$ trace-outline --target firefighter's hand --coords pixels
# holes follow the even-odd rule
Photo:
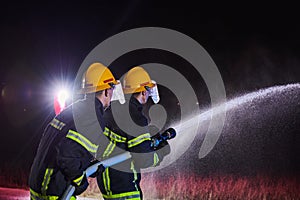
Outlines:
[[[84,174],[84,178],[83,176],[81,183],[78,185],[73,182],[73,184],[75,187],[74,195],[79,195],[84,192],[87,188],[89,184],[86,176]]]
[[[163,148],[165,149],[167,155],[168,154],[170,153],[170,146],[168,142],[166,141],[161,142],[158,146],[157,149],[158,150],[159,150]]]

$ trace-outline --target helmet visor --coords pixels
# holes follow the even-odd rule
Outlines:
[[[121,104],[124,104],[125,103],[125,99],[124,94],[122,88],[122,87],[119,80],[117,80],[117,84],[113,84],[111,87],[113,88],[113,94],[111,100],[112,101],[118,100]]]
[[[150,88],[151,87],[146,87],[146,90],[150,93],[149,96],[151,96],[152,99],[155,104],[157,104],[160,100],[160,98],[156,82],[152,80],[152,83],[156,85],[154,86]]]

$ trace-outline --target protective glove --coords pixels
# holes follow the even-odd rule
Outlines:
[[[75,186],[74,196],[75,195],[79,195],[84,192],[87,188],[89,184],[86,176],[84,174],[84,176],[81,181],[79,185],[75,184],[77,183],[72,182],[72,185]]]

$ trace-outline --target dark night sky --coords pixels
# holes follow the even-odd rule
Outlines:
[[[45,4],[18,3],[0,6],[0,23],[1,27],[0,48],[1,55],[0,64],[0,77],[2,94],[5,88],[6,95],[0,99],[1,157],[2,163],[10,162],[14,164],[22,162],[26,165],[30,165],[33,153],[46,121],[53,115],[51,90],[55,83],[64,80],[73,80],[82,61],[93,48],[108,37],[125,30],[133,28],[151,26],[170,28],[181,32],[193,38],[207,50],[219,68],[224,80],[228,96],[273,85],[299,82],[300,73],[299,66],[300,62],[299,13],[294,5],[268,5],[244,3],[235,6],[214,4],[206,5],[200,3],[192,5],[184,2],[178,3],[167,3],[132,1],[117,3],[107,3],[103,1],[78,4],[73,2]]]

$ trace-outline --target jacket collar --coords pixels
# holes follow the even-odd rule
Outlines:
[[[143,105],[134,97],[132,96],[130,99],[130,104],[135,106],[137,109],[137,110],[141,111],[143,109]]]
[[[95,98],[95,106],[96,112],[99,111],[102,116],[104,113],[104,108],[102,102],[97,98]]]

